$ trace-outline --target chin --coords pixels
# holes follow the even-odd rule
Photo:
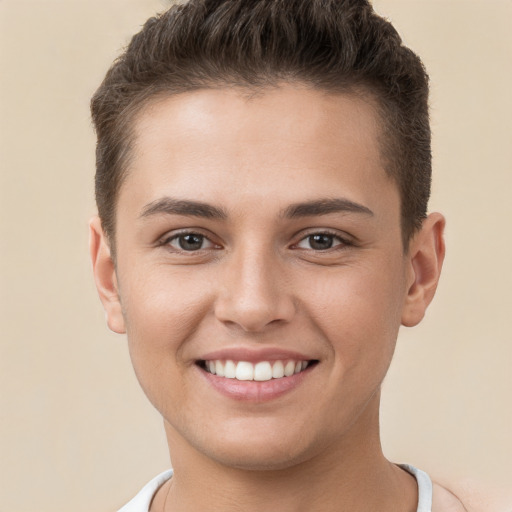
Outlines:
[[[225,435],[196,447],[206,456],[227,467],[250,471],[271,471],[287,469],[298,465],[310,459],[323,448],[319,443],[307,439],[302,432],[294,432],[290,429],[286,430],[282,429],[276,430],[260,430],[242,429],[234,433]]]
[[[249,447],[246,446],[244,450],[226,451],[206,454],[224,466],[247,471],[274,471],[285,470],[298,465],[308,460],[309,458],[306,453],[290,452],[286,453],[285,451],[281,450],[262,449]]]

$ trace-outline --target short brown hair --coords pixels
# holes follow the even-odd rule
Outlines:
[[[425,219],[430,190],[431,172],[430,131],[428,109],[428,77],[419,58],[404,45],[391,23],[375,14],[368,0],[191,0],[173,6],[163,14],[149,19],[139,33],[134,36],[125,51],[113,64],[91,101],[91,109],[97,135],[96,200],[102,224],[114,251],[115,218],[117,197],[124,178],[133,138],[133,118],[153,97],[212,87],[235,86],[256,89],[278,86],[282,82],[302,83],[327,92],[356,92],[370,95],[381,119],[381,151],[386,172],[397,182],[401,199],[401,218],[404,246]]]

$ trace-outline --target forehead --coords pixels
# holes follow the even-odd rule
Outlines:
[[[207,89],[154,99],[133,122],[135,135],[132,156],[120,199],[129,195],[130,202],[146,203],[165,193],[210,202],[212,193],[227,206],[234,202],[233,191],[237,191],[237,197],[257,201],[274,199],[283,204],[309,198],[297,196],[312,194],[326,197],[333,194],[333,184],[352,200],[364,203],[368,196],[378,196],[385,189],[396,188],[384,171],[380,156],[378,116],[370,102],[352,94],[333,94],[309,88],[286,85],[250,95],[243,89]],[[392,201],[397,200],[396,190],[392,190]]]

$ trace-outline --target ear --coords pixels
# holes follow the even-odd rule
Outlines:
[[[408,288],[402,312],[402,325],[410,327],[417,325],[423,319],[426,310],[434,296],[438,283],[445,254],[445,245],[443,236],[445,224],[445,218],[440,213],[432,213],[424,220],[421,228],[411,240],[407,257],[409,262],[408,278]]]
[[[110,247],[102,228],[100,219],[97,216],[92,218],[89,224],[90,231],[89,246],[90,254],[92,262],[94,277],[97,289],[106,314],[106,318],[109,329],[114,332],[121,334],[126,332],[118,288],[114,262],[111,256]]]

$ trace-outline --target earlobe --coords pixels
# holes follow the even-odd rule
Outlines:
[[[118,288],[114,262],[112,258],[108,241],[103,231],[99,217],[95,216],[89,223],[89,247],[93,270],[94,277],[99,296],[104,308],[109,329],[116,333],[123,334],[126,332]]]
[[[424,316],[427,308],[434,296],[439,279],[445,254],[445,245],[443,236],[445,224],[445,218],[440,213],[432,213],[424,221],[421,229],[410,242],[408,257],[409,265],[408,287],[402,314],[402,325],[410,327],[418,324]]]

